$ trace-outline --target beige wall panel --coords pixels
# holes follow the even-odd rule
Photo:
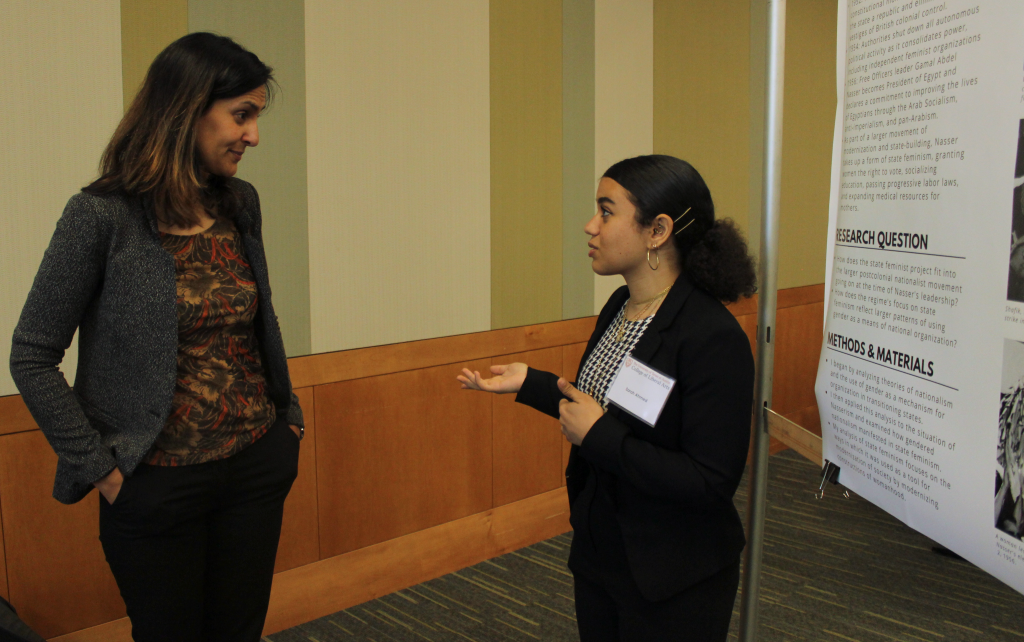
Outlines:
[[[247,152],[239,168],[238,177],[251,182],[259,192],[263,217],[263,233],[276,311],[289,357],[310,354],[309,285],[307,206],[304,10],[303,0],[190,0],[188,4],[189,32],[210,31],[231,37],[253,52],[274,69],[274,75],[279,89],[270,108],[259,120],[260,141],[257,149]]]
[[[41,0],[34,2],[5,2],[0,25],[0,85],[5,89],[0,105],[0,205],[5,231],[0,237],[0,355],[7,361],[12,333],[47,244],[67,200],[96,176],[98,160],[122,113],[120,6],[116,0],[99,0],[87,3],[74,0]],[[17,393],[7,367],[0,368],[0,396]],[[72,347],[61,369],[73,373],[77,359],[77,349]]]
[[[722,0],[712,3],[701,0],[654,0],[654,152],[679,157],[694,165],[708,184],[716,206],[716,217],[732,217],[742,229],[747,227],[749,174],[749,125],[750,13],[749,0]]]
[[[487,0],[449,0],[427,3],[404,0],[344,2],[309,0],[305,4],[306,28],[307,143],[310,263],[311,339],[313,353],[486,330],[490,327],[489,13]]]
[[[595,0],[595,190],[599,178],[609,166],[622,159],[653,152],[654,105],[653,101],[654,11],[653,0]],[[625,282],[620,276],[605,277],[594,275],[594,312],[599,313],[613,291]]]
[[[4,530],[10,600],[26,623],[44,637],[52,637],[124,617],[125,608],[99,543],[99,492],[93,492],[77,504],[67,506],[59,503],[50,496],[58,459],[40,431],[0,436],[0,501],[3,507]]]
[[[153,60],[168,44],[188,33],[188,0],[120,0],[121,20],[122,71],[123,103],[126,110],[137,93]]]
[[[490,45],[491,271],[491,329],[499,329],[562,319],[562,0],[490,0]]]
[[[824,283],[832,148],[836,95],[835,66],[837,3],[814,0],[792,0],[787,7],[787,26],[782,158],[783,162],[779,234],[779,252],[778,285],[779,289]]]

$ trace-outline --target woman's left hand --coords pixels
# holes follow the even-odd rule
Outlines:
[[[562,399],[559,403],[561,429],[567,440],[574,445],[579,446],[597,420],[603,416],[604,410],[600,404],[592,397],[578,390],[563,378],[559,378],[557,384],[560,391],[567,399]]]

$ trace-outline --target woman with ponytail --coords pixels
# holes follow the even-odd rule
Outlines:
[[[626,159],[607,169],[597,189],[597,214],[586,224],[593,270],[600,275],[620,274],[627,281],[604,305],[582,360],[576,385],[521,363],[493,366],[491,379],[465,369],[458,379],[465,389],[517,394],[516,400],[559,419],[564,436],[573,444],[566,473],[574,534],[568,563],[574,576],[577,619],[581,641],[726,641],[739,575],[740,553],[745,544],[742,526],[732,500],[744,468],[749,443],[754,367],[749,341],[736,320],[723,304],[755,292],[755,272],[746,244],[731,221],[715,218],[710,191],[691,164],[670,156],[654,155]],[[608,401],[609,387],[626,357],[675,381],[652,426]]]

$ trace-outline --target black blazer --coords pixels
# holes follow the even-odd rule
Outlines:
[[[120,195],[98,196],[80,193],[70,198],[45,254],[14,333],[10,361],[12,376],[29,410],[59,458],[52,496],[64,503],[75,503],[91,492],[93,482],[117,467],[130,477],[163,428],[172,405],[177,369],[176,271],[173,258],[162,246],[154,212],[139,199]],[[261,213],[257,191],[246,182],[233,178],[244,202],[235,222],[258,288],[258,313],[254,322],[270,396],[278,411],[291,424],[303,425],[302,413],[290,383],[285,350],[274,310],[261,232]],[[79,332],[79,358],[74,390],[70,388],[58,368],[77,328]]]
[[[724,305],[680,275],[632,353],[634,357],[677,380],[653,429],[614,405],[595,423],[579,447],[572,447],[566,474],[570,506],[576,502],[594,466],[615,476],[614,499],[631,572],[644,598],[654,601],[665,599],[736,562],[745,544],[742,525],[732,500],[744,469],[749,444],[754,377],[754,364],[749,342],[740,325]],[[530,369],[516,400],[557,418],[560,395],[553,374]],[[581,362],[581,368],[629,295],[625,286],[616,291],[603,308]]]

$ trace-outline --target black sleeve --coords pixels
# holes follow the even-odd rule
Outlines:
[[[557,387],[558,376],[548,372],[528,368],[527,376],[519,392],[516,397],[515,401],[529,406],[557,419],[560,415],[559,408],[559,401],[564,397]]]
[[[749,443],[754,366],[749,343],[739,326],[714,333],[693,350],[680,352],[677,386],[682,411],[680,425],[673,427],[658,425],[658,429],[678,429],[682,435],[680,451],[669,450],[633,436],[629,428],[609,413],[596,422],[582,442],[579,453],[590,462],[624,479],[649,495],[669,499],[690,507],[704,507],[721,503],[722,498],[731,499],[742,475]]]

